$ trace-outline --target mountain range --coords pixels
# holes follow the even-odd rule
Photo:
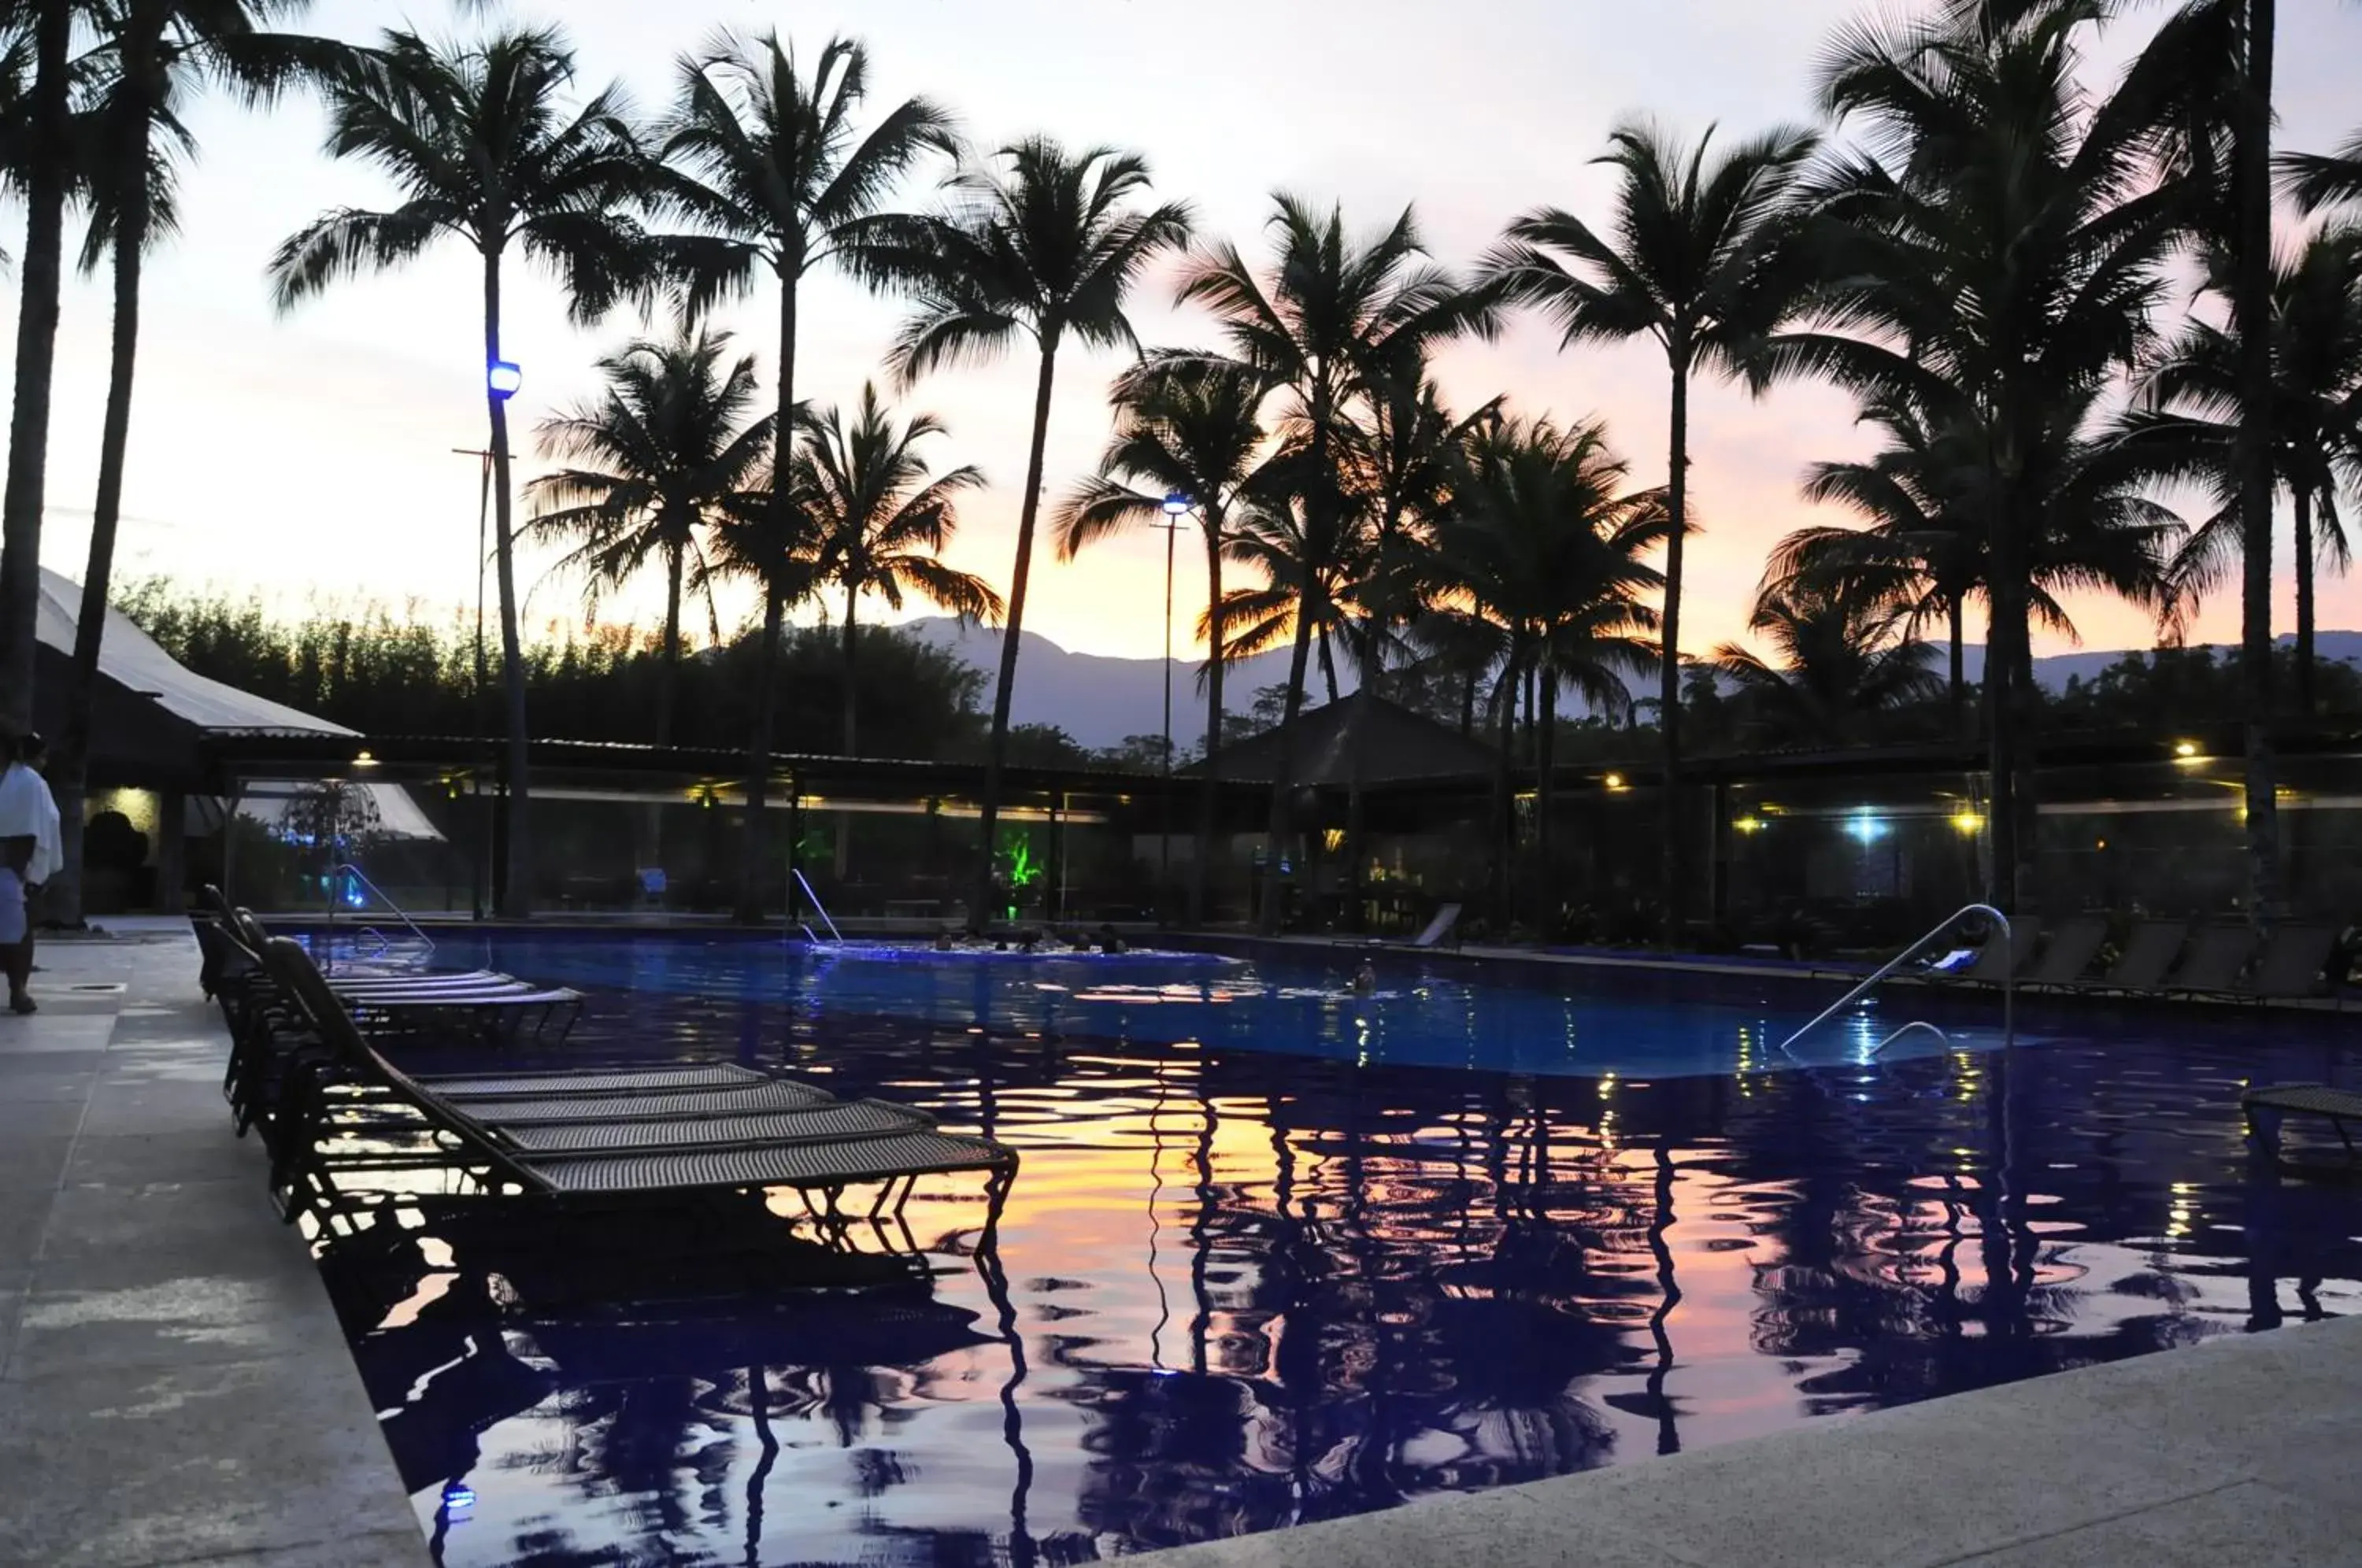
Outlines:
[[[1019,679],[1012,701],[1012,723],[1055,725],[1086,747],[1117,746],[1128,735],[1156,734],[1162,726],[1163,661],[1072,652],[1036,632],[1021,634]],[[950,617],[924,617],[903,624],[900,629],[955,655],[989,677],[998,671],[1003,633],[966,625]],[[1286,680],[1290,653],[1285,646],[1237,662],[1225,681],[1225,709],[1240,715],[1251,710],[1257,690]],[[1174,728],[1177,743],[1185,745],[1203,734],[1203,704],[1195,660],[1173,662]],[[2036,679],[2046,689],[2061,690],[2070,678],[2090,679],[2133,650],[2083,650],[2036,659]],[[2319,657],[2362,665],[2362,632],[2326,631],[2316,635]],[[1964,664],[1971,679],[1981,676],[1982,648],[1972,644],[1965,651]],[[1350,673],[1341,668],[1341,689],[1352,689]],[[1318,701],[1321,683],[1314,674],[1311,699]],[[2213,645],[2218,657],[2234,651],[2225,645]]]

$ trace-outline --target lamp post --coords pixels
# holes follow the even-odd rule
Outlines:
[[[479,865],[475,881],[480,889],[488,879],[495,890],[492,902],[500,902],[505,879],[493,861],[493,836],[482,790],[488,728],[485,716],[489,675],[484,633],[486,605],[485,571],[491,485],[505,456],[505,417],[494,423],[495,449],[477,449],[471,453],[480,459],[480,511],[476,558],[477,596],[474,634],[474,720],[477,745],[476,766],[472,770],[478,801]],[[486,392],[496,407],[502,408],[522,387],[522,370],[515,362],[493,359],[486,367]],[[503,776],[500,782],[502,825],[507,827],[509,780]],[[481,920],[486,909],[480,895],[476,901],[476,916]],[[505,529],[499,547],[505,552],[510,544]]]
[[[1176,533],[1194,506],[1191,498],[1179,491],[1168,492],[1161,506],[1165,519],[1160,525],[1166,534],[1163,679],[1162,767],[1164,830],[1162,834],[1160,902],[1171,885],[1170,852],[1172,834],[1172,789],[1174,749],[1172,712],[1173,615]]]

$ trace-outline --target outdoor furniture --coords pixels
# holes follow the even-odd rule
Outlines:
[[[1452,933],[1462,912],[1463,906],[1457,901],[1440,905],[1426,926],[1410,941],[1409,945],[1416,948],[1434,948],[1442,944]]]
[[[451,1013],[464,1014],[475,1034],[493,1040],[515,1033],[529,1021],[535,1039],[541,1040],[557,1022],[556,1041],[563,1042],[579,1020],[585,998],[571,988],[540,987],[490,970],[465,975],[439,975],[428,972],[399,977],[372,974],[347,977],[330,977],[326,983],[353,1004],[367,1010],[373,1026],[414,1032],[449,1025]],[[249,952],[259,955],[270,938],[252,911],[240,907],[229,911],[230,929]]]
[[[2050,937],[2034,964],[2027,968],[2018,983],[2028,988],[2058,988],[2072,987],[2080,981],[2105,942],[2109,924],[2103,916],[2077,916],[2064,922]]]
[[[2191,937],[2187,954],[2164,988],[2167,994],[2202,997],[2233,997],[2240,994],[2239,977],[2257,950],[2259,940],[2252,928],[2244,923],[2223,923],[2202,927]]]
[[[2349,1165],[2356,1162],[2356,1152],[2349,1126],[2362,1121],[2362,1094],[2322,1085],[2290,1085],[2251,1088],[2241,1094],[2241,1104],[2246,1119],[2250,1149],[2260,1158],[2276,1163],[2279,1160],[2281,1122],[2287,1115],[2312,1116],[2328,1121],[2345,1145]]]
[[[2005,938],[1999,926],[1989,933],[1974,959],[1958,972],[1928,971],[1923,977],[1940,985],[2002,986],[2025,968],[2040,938],[2042,927],[2039,917],[2028,914],[2016,917],[2010,922]]]
[[[2340,937],[2339,928],[2321,923],[2293,922],[2279,925],[2270,932],[2256,962],[2254,973],[2242,994],[2259,1001],[2299,999],[2317,996],[2323,990],[2323,974]]]
[[[307,1211],[331,1229],[383,1205],[417,1206],[423,1199],[415,1183],[397,1179],[380,1190],[348,1185],[347,1176],[438,1170],[457,1176],[476,1197],[564,1203],[777,1187],[795,1189],[823,1223],[842,1222],[841,1196],[851,1186],[878,1184],[869,1218],[899,1211],[922,1176],[973,1171],[988,1176],[988,1233],[1018,1165],[1016,1152],[994,1142],[939,1132],[916,1110],[873,1102],[836,1102],[805,1086],[803,1105],[762,1115],[718,1115],[684,1107],[682,1096],[618,1096],[568,1100],[569,1120],[542,1123],[519,1119],[523,1102],[496,1100],[497,1114],[451,1099],[399,1070],[367,1042],[299,945],[278,937],[264,950],[264,962],[328,1047],[294,1086],[273,1165],[273,1198],[288,1219]],[[406,1129],[410,1148],[383,1146]]]
[[[2096,979],[2076,983],[2071,988],[2100,994],[2138,994],[2157,992],[2186,944],[2190,923],[2184,920],[2151,919],[2136,922],[2117,959]]]

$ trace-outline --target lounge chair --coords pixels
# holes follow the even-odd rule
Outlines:
[[[1989,933],[1974,959],[1958,972],[1928,971],[1925,978],[1941,985],[2000,986],[2023,970],[2039,941],[2042,927],[2039,917],[2030,914],[2014,917],[2010,922],[2006,939],[1998,926]]]
[[[370,976],[326,978],[330,988],[370,1013],[380,1027],[414,1032],[447,1027],[454,1011],[468,1014],[473,1033],[492,1039],[513,1033],[530,1021],[535,1039],[544,1038],[557,1022],[556,1040],[563,1041],[579,1019],[585,999],[580,992],[566,988],[540,987],[498,972],[481,970],[464,975],[425,972],[404,977]],[[229,911],[230,930],[241,944],[259,956],[270,938],[251,911],[241,907]]]
[[[989,1229],[1017,1166],[1016,1152],[994,1142],[939,1132],[909,1108],[830,1100],[817,1090],[801,1109],[751,1115],[636,1114],[674,1095],[569,1100],[578,1112],[600,1105],[605,1119],[571,1121],[528,1132],[514,1118],[518,1102],[503,1100],[496,1121],[396,1069],[365,1040],[300,946],[275,938],[262,955],[275,980],[291,995],[332,1054],[315,1064],[293,1098],[273,1172],[273,1198],[288,1219],[308,1210],[330,1227],[384,1204],[417,1205],[423,1198],[413,1182],[373,1192],[346,1184],[347,1176],[436,1169],[457,1172],[479,1196],[566,1202],[778,1187],[821,1194],[823,1220],[842,1220],[838,1198],[851,1185],[881,1184],[871,1217],[900,1208],[922,1176],[976,1170],[990,1177]],[[404,1124],[425,1146],[395,1151],[381,1147],[389,1132]],[[359,1148],[348,1099],[354,1091],[370,1103]]]
[[[2341,935],[2339,929],[2326,924],[2296,922],[2279,925],[2270,932],[2256,959],[2254,973],[2239,994],[2259,1001],[2290,1000],[2316,997],[2323,992],[2323,976]]]
[[[2348,1124],[2362,1122],[2362,1094],[2321,1085],[2290,1085],[2251,1088],[2242,1094],[2241,1102],[2247,1122],[2250,1147],[2257,1155],[2276,1164],[2279,1158],[2280,1125],[2284,1115],[2307,1115],[2328,1120],[2345,1146],[2349,1165],[2356,1163],[2356,1151]]]
[[[2018,984],[2036,988],[2063,988],[2072,987],[2081,980],[2104,944],[2108,931],[2106,919],[2099,916],[2078,916],[2066,922],[2053,933],[2034,963],[2025,970]]]
[[[2187,942],[2190,922],[2180,920],[2151,919],[2136,922],[2117,959],[2096,979],[2076,983],[2070,988],[2097,994],[2136,995],[2158,991]]]
[[[1409,945],[1415,948],[1435,948],[1451,936],[1462,912],[1463,906],[1458,902],[1449,902],[1440,906],[1429,923],[1411,940]]]
[[[2243,923],[2223,923],[2202,927],[2191,937],[2186,955],[2163,988],[2167,994],[2195,997],[2235,997],[2240,994],[2240,975],[2255,954],[2259,941],[2255,930]]]

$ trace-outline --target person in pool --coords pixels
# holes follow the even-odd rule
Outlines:
[[[1378,979],[1374,967],[1368,960],[1364,959],[1352,977],[1350,988],[1355,995],[1366,997],[1374,994],[1377,988]]]
[[[948,931],[939,930],[933,938],[933,950],[939,953],[955,951],[955,944],[952,935]]]
[[[1098,933],[1100,949],[1104,954],[1114,955],[1122,955],[1128,951],[1127,945],[1122,937],[1116,932],[1111,923],[1103,923]]]

